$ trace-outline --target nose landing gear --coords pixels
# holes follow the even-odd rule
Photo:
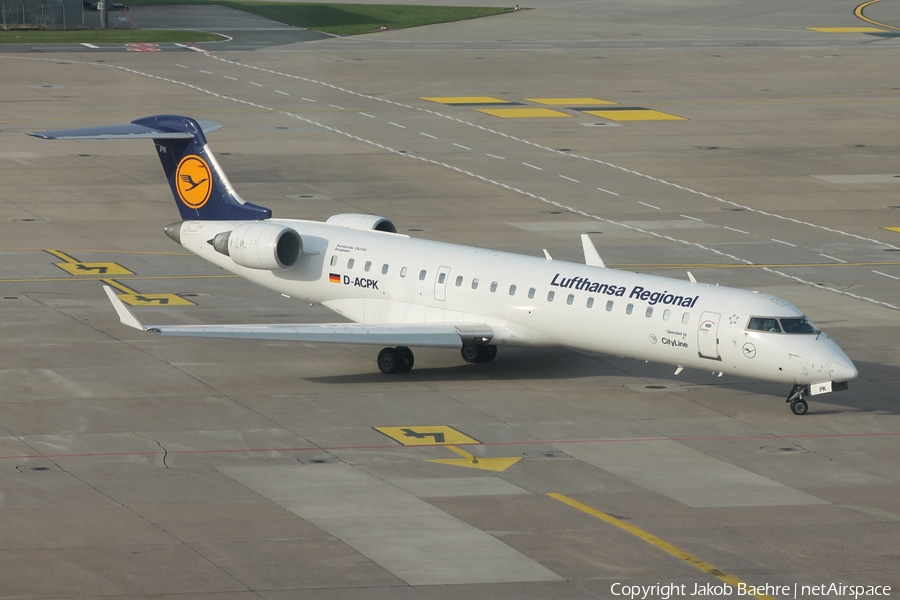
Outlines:
[[[802,386],[798,384],[795,384],[792,389],[785,402],[790,404],[791,411],[796,415],[805,415],[808,411],[808,402],[804,399],[810,395],[809,386]]]

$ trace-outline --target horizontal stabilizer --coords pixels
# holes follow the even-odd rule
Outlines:
[[[222,338],[260,340],[402,346],[460,348],[464,342],[488,343],[493,337],[494,331],[487,325],[461,323],[377,324],[340,323],[330,324],[287,324],[251,325],[245,324],[223,325],[142,325],[109,286],[103,286],[122,323],[139,330],[154,332],[167,336]]]
[[[126,139],[190,139],[194,137],[193,133],[182,131],[176,131],[132,123],[119,125],[91,128],[31,132],[26,135],[44,139],[55,140],[103,140]],[[223,125],[210,121],[197,121],[204,133],[208,133],[220,129]]]

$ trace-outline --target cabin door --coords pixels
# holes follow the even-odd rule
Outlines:
[[[721,360],[718,347],[718,327],[721,314],[710,312],[702,312],[698,332],[698,352],[701,357],[716,360]]]
[[[436,300],[445,301],[446,297],[447,281],[448,281],[451,268],[446,266],[443,266],[439,268],[435,282],[434,294]]]

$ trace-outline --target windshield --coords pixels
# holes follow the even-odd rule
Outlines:
[[[805,317],[789,318],[763,317],[751,317],[747,326],[748,330],[777,333],[796,334],[817,334],[821,332]]]
[[[784,318],[780,319],[782,326],[784,332],[790,334],[818,334],[819,330],[807,319],[804,317],[799,318]]]

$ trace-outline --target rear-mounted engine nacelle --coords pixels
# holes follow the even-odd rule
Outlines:
[[[373,230],[393,233],[397,233],[396,227],[390,220],[376,215],[364,214],[347,213],[331,216],[326,222],[326,224],[361,230]]]
[[[296,231],[288,227],[263,222],[241,224],[231,231],[219,233],[209,242],[217,252],[230,257],[238,265],[253,269],[276,270],[288,269],[296,265],[302,254],[302,239]]]

